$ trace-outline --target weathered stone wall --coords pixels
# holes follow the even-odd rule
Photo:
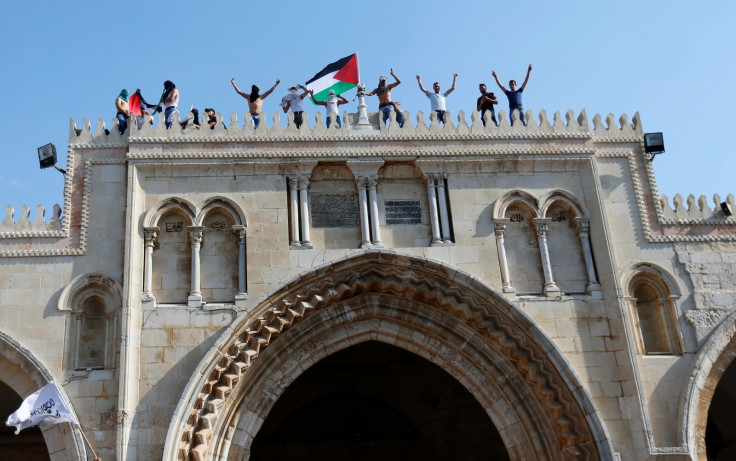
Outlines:
[[[0,228],[0,326],[48,367],[70,396],[84,428],[104,459],[168,459],[182,456],[169,421],[186,418],[182,402],[194,399],[196,381],[217,366],[215,344],[228,342],[234,322],[260,322],[248,313],[269,311],[272,293],[300,292],[299,282],[327,263],[354,258],[374,249],[444,265],[493,291],[530,318],[553,350],[565,358],[554,365],[581,383],[573,392],[588,397],[620,459],[645,459],[668,451],[686,459],[693,451],[693,440],[682,440],[682,423],[694,419],[672,404],[698,376],[688,371],[707,336],[736,308],[736,221],[701,200],[675,198],[675,208],[657,194],[652,168],[642,151],[642,130],[638,119],[594,117],[592,125],[584,112],[577,118],[570,112],[549,122],[545,113],[525,127],[521,123],[481,126],[476,114],[457,123],[378,126],[370,133],[359,132],[348,122],[343,129],[307,124],[301,130],[278,123],[261,131],[232,122],[213,130],[166,130],[148,127],[122,136],[113,130],[70,127],[70,153],[63,214],[8,210]],[[107,296],[109,329],[104,369],[73,369],[79,314],[76,303],[87,291]],[[664,313],[671,316],[674,350],[666,355],[645,353],[631,285],[643,273],[662,284]],[[371,228],[367,243],[361,215],[361,189],[377,214],[380,246]],[[294,228],[307,219],[311,245],[293,245]],[[292,210],[291,181],[301,181],[297,195],[306,190],[306,209]],[[151,248],[151,293],[146,293],[146,248]],[[221,387],[234,378],[220,369],[215,382]],[[0,371],[0,381],[12,381],[13,370]],[[194,282],[199,278],[199,298],[191,296]],[[240,259],[246,261],[244,282],[239,275]],[[184,432],[205,436],[198,425]],[[401,339],[405,333],[382,332]],[[210,446],[199,441],[186,446]]]

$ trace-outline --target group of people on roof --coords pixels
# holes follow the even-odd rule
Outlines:
[[[145,101],[139,89],[131,96],[126,88],[120,92],[115,102],[120,134],[124,133],[127,128],[129,118],[135,114],[138,130],[144,125],[146,114],[154,115],[158,112],[164,112],[166,129],[172,128],[175,113],[178,113],[179,91],[172,81],[166,80],[164,84],[164,89],[158,103],[152,104]],[[338,107],[349,102],[346,98],[330,90],[326,101],[316,101],[313,91],[302,85],[288,87],[288,93],[282,98],[280,105],[284,113],[292,112],[295,126],[299,129],[303,122],[304,100],[308,95],[314,103],[325,107],[328,129],[333,118],[339,127],[342,127]],[[400,102],[392,100],[392,90],[402,82],[391,68],[390,74],[395,81],[388,83],[385,75],[380,75],[378,86],[370,92],[366,92],[365,96],[377,96],[379,103],[378,109],[382,114],[383,124],[387,123],[392,111],[396,113],[395,120],[402,127],[405,121],[403,113],[399,108]],[[510,121],[513,126],[513,112],[518,111],[520,121],[527,126],[522,101],[522,94],[528,82],[533,67],[529,64],[524,82],[517,90],[516,80],[509,80],[509,90],[504,87],[495,71],[491,72],[497,84],[508,99]],[[439,82],[434,82],[431,91],[424,88],[420,75],[415,75],[419,88],[430,101],[431,110],[435,113],[438,121],[445,125],[446,105],[446,97],[455,90],[458,74],[454,73],[451,88],[442,93]],[[233,77],[231,83],[236,92],[248,101],[251,122],[256,129],[260,125],[263,102],[276,88],[280,83],[279,78],[268,91],[261,93],[257,85],[252,85],[250,94],[239,89]],[[476,110],[480,113],[482,124],[486,126],[486,113],[490,113],[490,118],[494,124],[498,125],[494,105],[499,104],[494,92],[487,92],[486,83],[479,83],[479,89],[481,96],[477,98]],[[188,118],[179,122],[183,128],[190,122],[199,130],[200,125],[198,109],[190,109],[194,119]],[[214,109],[208,107],[205,111],[208,119],[206,123],[212,130],[217,122]]]

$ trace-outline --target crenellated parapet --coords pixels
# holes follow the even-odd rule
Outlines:
[[[61,231],[61,217],[62,209],[58,204],[54,205],[52,213],[48,221],[45,218],[45,207],[40,204],[36,208],[36,214],[33,220],[31,220],[31,211],[29,205],[23,205],[20,214],[16,220],[14,207],[9,205],[5,207],[5,216],[0,225],[0,238],[18,238],[36,236],[48,236],[53,237],[58,236]]]
[[[85,253],[93,178],[104,170],[124,175],[123,170],[115,170],[114,164],[127,169],[132,163],[145,162],[166,168],[174,162],[197,164],[218,162],[224,159],[235,164],[261,159],[270,162],[293,162],[293,158],[346,160],[368,156],[406,161],[422,158],[454,162],[456,167],[464,163],[478,163],[482,171],[498,172],[491,166],[503,162],[505,170],[511,173],[549,167],[554,171],[567,168],[577,169],[579,162],[625,162],[645,239],[654,242],[735,240],[736,236],[736,218],[725,216],[720,207],[721,199],[716,195],[711,203],[705,198],[675,196],[672,206],[666,196],[659,197],[652,165],[644,152],[642,124],[638,112],[633,117],[595,114],[590,120],[584,109],[579,112],[526,112],[527,126],[522,125],[515,111],[512,125],[505,110],[498,110],[499,125],[481,122],[478,111],[454,115],[447,112],[445,126],[438,121],[433,111],[428,118],[420,111],[413,117],[405,111],[405,125],[400,127],[392,111],[388,124],[383,124],[379,113],[358,114],[345,112],[342,116],[343,126],[332,123],[328,129],[322,112],[306,115],[301,128],[297,130],[291,114],[274,113],[270,126],[264,121],[256,130],[245,113],[244,124],[235,112],[226,120],[220,112],[214,130],[205,125],[199,129],[189,123],[182,129],[176,114],[173,129],[165,130],[163,114],[157,114],[155,127],[147,114],[140,127],[132,120],[127,131],[120,135],[116,118],[109,127],[101,118],[94,125],[85,118],[80,128],[72,118],[69,125],[69,145],[63,207],[56,205],[48,219],[44,207],[38,206],[32,219],[30,206],[23,206],[20,212],[9,206],[0,225],[0,257],[73,255]],[[107,193],[110,186],[99,184],[97,190]],[[725,201],[736,210],[732,194]],[[107,172],[105,185],[112,179]]]
[[[723,202],[719,194],[714,194],[712,201],[713,205],[709,204],[706,196],[702,195],[696,200],[695,196],[691,193],[685,201],[680,194],[676,194],[671,205],[667,196],[663,194],[658,201],[661,208],[662,224],[723,224],[725,223],[736,226],[736,216],[727,216],[722,209],[721,205]],[[736,204],[733,194],[729,194],[724,202],[729,205],[731,210],[736,210]]]
[[[249,123],[241,124],[235,112],[231,113],[227,127],[221,112],[216,114],[219,121],[212,130],[204,124],[200,130],[190,123],[180,129],[179,114],[174,115],[173,129],[165,129],[163,114],[158,114],[155,126],[150,125],[150,115],[145,115],[145,121],[138,130],[136,123],[130,123],[127,131],[120,135],[116,118],[108,129],[103,120],[99,119],[94,130],[89,120],[85,118],[80,129],[71,119],[69,133],[70,144],[81,145],[123,145],[129,141],[147,142],[182,141],[188,139],[223,141],[280,141],[335,139],[346,138],[353,140],[383,138],[416,139],[495,138],[503,139],[548,137],[592,139],[601,141],[636,142],[643,134],[638,113],[630,120],[626,113],[617,118],[612,114],[604,117],[596,113],[591,123],[584,108],[577,116],[571,109],[563,115],[557,110],[550,119],[545,110],[541,110],[536,117],[532,110],[526,111],[526,117],[529,122],[526,127],[519,121],[517,111],[513,115],[515,124],[510,125],[506,112],[503,108],[498,114],[499,126],[489,122],[484,126],[477,111],[472,111],[469,121],[463,110],[455,117],[448,111],[446,115],[447,124],[443,125],[437,120],[434,112],[430,113],[428,125],[422,111],[418,112],[412,124],[411,113],[404,111],[405,121],[403,127],[399,126],[392,112],[388,127],[380,122],[378,113],[368,113],[369,129],[358,129],[358,114],[345,112],[342,117],[344,123],[342,129],[334,123],[327,129],[322,111],[312,115],[305,113],[303,125],[298,130],[290,118],[292,114],[287,114],[285,124],[279,111],[273,113],[271,128],[264,122],[256,129]],[[243,120],[250,120],[246,113]]]

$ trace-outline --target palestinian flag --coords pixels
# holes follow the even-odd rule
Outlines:
[[[328,65],[311,79],[306,82],[306,87],[314,92],[314,98],[318,101],[324,101],[328,99],[328,90],[332,90],[338,95],[352,88],[356,87],[359,81],[359,75],[358,58],[357,53],[341,59]]]
[[[133,93],[129,98],[129,110],[131,114],[138,116],[142,116],[141,105],[141,97],[139,93]]]

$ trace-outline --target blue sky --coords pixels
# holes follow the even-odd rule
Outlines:
[[[586,109],[590,121],[596,113],[632,116],[639,111],[645,132],[663,131],[667,151],[653,161],[660,194],[705,195],[736,193],[732,170],[734,151],[727,141],[734,124],[732,108],[736,106],[736,90],[732,84],[736,69],[736,1],[646,1],[642,2],[540,1],[517,2],[449,1],[293,2],[202,1],[156,2],[5,2],[0,20],[0,99],[5,115],[1,128],[0,205],[14,205],[17,218],[23,203],[31,205],[33,220],[36,204],[46,205],[48,218],[52,204],[63,202],[63,175],[51,169],[39,170],[36,148],[52,141],[58,148],[60,166],[65,167],[70,116],[80,128],[85,117],[95,126],[99,117],[110,127],[115,114],[114,101],[121,88],[140,88],[147,99],[157,99],[164,80],[174,80],[181,93],[180,108],[212,106],[228,119],[230,112],[237,112],[240,123],[247,108],[244,100],[234,92],[229,82],[233,76],[245,91],[255,82],[265,91],[279,77],[283,83],[263,105],[269,121],[288,85],[305,82],[327,63],[358,51],[361,77],[369,89],[392,67],[403,82],[393,94],[414,117],[418,110],[428,112],[428,102],[418,89],[415,77],[419,72],[427,89],[436,80],[449,89],[454,71],[459,74],[457,89],[447,100],[449,111],[473,111],[480,81],[497,90],[489,71],[495,69],[504,83],[513,78],[521,82],[528,64],[535,66],[524,95],[525,107],[536,113]],[[351,90],[349,112],[356,107]],[[378,104],[371,98],[369,110]]]

